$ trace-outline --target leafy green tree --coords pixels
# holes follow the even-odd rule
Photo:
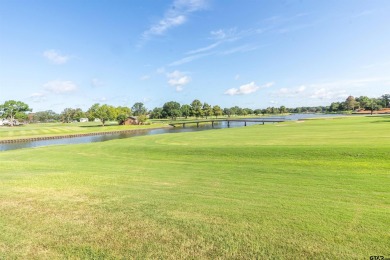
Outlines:
[[[147,110],[143,103],[141,102],[136,102],[132,107],[131,109],[134,115],[137,116],[142,115],[146,115],[147,111]]]
[[[125,107],[119,106],[116,108],[116,112],[117,116],[116,119],[118,122],[118,124],[123,124],[130,115],[131,117],[131,109],[129,107]]]
[[[237,106],[232,107],[230,108],[231,114],[232,115],[239,115],[240,113],[240,108]]]
[[[20,117],[22,113],[23,114],[28,111],[32,111],[26,103],[19,101],[11,100],[7,100],[4,104],[0,105],[0,113],[3,118],[9,118],[10,120],[10,126],[12,127],[14,124],[15,118],[16,116]]]
[[[330,112],[337,112],[341,110],[342,108],[342,104],[341,106],[340,102],[332,102],[330,106]]]
[[[381,96],[382,104],[383,102],[383,107],[387,108],[390,107],[390,94],[385,94]]]
[[[108,105],[105,104],[100,106],[99,104],[94,104],[88,111],[93,114],[91,115],[93,118],[97,118],[101,121],[103,126],[105,126],[105,123],[109,120],[115,120],[117,117],[117,111],[115,107]]]
[[[42,111],[36,112],[33,116],[32,121],[35,122],[49,122],[56,121],[60,119],[60,115],[51,110],[45,110],[47,111]]]
[[[83,112],[81,108],[78,108],[74,109],[72,116],[72,120],[74,121],[77,120],[75,121],[80,121],[81,118],[85,118],[86,116],[85,112]]]
[[[361,96],[357,98],[356,97],[356,101],[358,104],[359,109],[361,108],[365,109],[370,106],[369,105],[371,100],[369,97],[365,96]]]
[[[253,109],[247,108],[242,109],[244,110],[246,115],[250,115],[255,113],[254,112]]]
[[[190,117],[191,113],[191,106],[187,104],[183,104],[185,105],[182,105],[180,109],[181,111],[182,116],[183,116],[187,119],[189,115]]]
[[[202,103],[198,100],[197,99],[195,100],[191,103],[191,114],[197,118],[198,118],[203,115],[202,107]]]
[[[223,114],[229,117],[231,116],[232,112],[230,108],[224,108],[223,110]]]
[[[348,96],[346,100],[345,101],[345,108],[348,110],[354,110],[355,108],[356,106],[357,108],[358,103],[353,96]]]
[[[62,122],[65,123],[70,123],[72,120],[72,118],[74,111],[72,108],[65,108],[61,113],[60,115],[61,119]]]
[[[208,116],[211,116],[213,111],[212,112],[212,107],[210,105],[205,102],[202,107],[202,110],[203,114],[206,118],[207,120]]]
[[[181,115],[181,111],[180,109],[181,107],[179,103],[174,101],[169,101],[171,102],[166,102],[163,106],[163,111],[162,113],[168,117],[169,117],[173,120],[180,116]]]
[[[222,115],[223,113],[222,108],[221,110],[220,106],[216,105],[214,107],[213,105],[212,112],[213,110],[213,114],[217,119],[217,117]]]
[[[87,109],[86,115],[89,120],[90,121],[94,121],[96,117],[95,118],[96,111],[100,106],[100,104],[98,103],[93,104],[88,110]]]
[[[154,108],[152,112],[150,114],[150,118],[155,119],[159,119],[163,117],[163,113],[162,115],[163,109],[159,107],[155,107],[157,108]]]
[[[139,115],[137,118],[140,125],[145,124],[145,123],[147,120],[147,116],[144,114]]]
[[[370,112],[371,110],[371,114],[372,116],[374,110],[375,111],[382,109],[381,102],[381,101],[382,100],[373,98],[370,100],[369,107]]]
[[[287,111],[286,107],[282,105],[281,107],[280,105],[279,112],[283,114],[283,113],[287,113]]]

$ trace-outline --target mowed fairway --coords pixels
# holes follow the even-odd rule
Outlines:
[[[188,133],[147,136],[90,144],[46,147],[4,152],[0,152],[0,258],[78,258],[82,259],[147,258],[177,259],[182,258],[214,258],[339,259],[368,259],[372,255],[390,255],[390,117],[357,117],[316,120]]]

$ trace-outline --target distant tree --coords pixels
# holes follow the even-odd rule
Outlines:
[[[256,109],[253,111],[256,116],[260,115],[261,113],[261,109]]]
[[[86,116],[85,112],[83,112],[81,108],[78,108],[74,109],[72,116],[72,120],[75,121],[80,121],[81,118],[85,118]]]
[[[283,114],[283,113],[287,113],[287,108],[286,107],[282,105],[281,107],[280,105],[279,112]]]
[[[187,117],[191,115],[191,106],[187,104],[183,104],[185,105],[182,105],[180,111],[181,109],[182,116],[184,116],[187,120]]]
[[[116,112],[117,116],[116,119],[119,125],[123,124],[126,121],[129,116],[131,116],[131,109],[128,107],[123,106],[119,106],[117,107],[116,108]]]
[[[229,117],[231,116],[232,112],[230,108],[224,108],[223,110],[223,114]]]
[[[0,113],[1,117],[10,119],[10,124],[11,128],[14,124],[14,121],[16,116],[20,117],[22,113],[23,114],[28,111],[32,111],[26,103],[19,101],[11,100],[7,100],[9,101],[5,101],[1,106],[0,104]]]
[[[173,120],[180,116],[181,115],[181,111],[180,109],[181,107],[179,103],[174,101],[169,101],[171,102],[166,102],[163,106],[163,111],[162,113],[168,117],[169,117]]]
[[[142,114],[137,117],[139,124],[143,125],[147,120],[147,116],[144,114]]]
[[[336,112],[339,111],[341,107],[340,102],[332,102],[329,109],[331,113],[332,112]]]
[[[232,107],[230,108],[231,114],[232,115],[240,115],[240,108],[237,106]]]
[[[202,107],[202,103],[198,100],[197,99],[195,100],[191,103],[191,115],[196,116],[194,117],[198,118],[203,115]]]
[[[385,94],[381,96],[382,104],[383,102],[383,107],[387,108],[390,107],[390,94]]]
[[[254,110],[249,108],[244,108],[243,110],[245,111],[245,115],[250,115],[254,114]]]
[[[142,102],[136,102],[132,107],[131,109],[133,113],[135,116],[144,115],[147,113],[147,109],[146,108]]]
[[[56,121],[60,119],[60,115],[51,110],[45,110],[47,111],[42,111],[36,112],[33,116],[32,121],[35,122],[47,122]]]
[[[356,106],[357,108],[358,103],[353,96],[348,96],[346,100],[345,101],[345,106],[346,110],[354,110],[355,108]]]
[[[217,119],[217,117],[222,115],[223,112],[221,108],[219,107],[221,106],[216,105],[214,107],[213,105],[212,112],[213,110],[213,114]]]
[[[371,99],[369,97],[365,96],[361,96],[355,99],[358,105],[358,108],[361,109],[361,108],[366,109],[368,106],[369,108],[370,101]]]
[[[72,121],[72,117],[74,113],[74,109],[70,108],[65,108],[61,113],[60,115],[61,119],[62,122],[65,123],[70,123]]]
[[[159,119],[163,117],[162,113],[163,109],[161,107],[158,107],[154,108],[150,114],[150,118],[155,119]]]
[[[205,102],[202,107],[202,110],[203,114],[206,118],[207,119],[209,115],[210,117],[212,114],[212,108],[209,104]]]
[[[100,106],[99,104],[95,104],[87,111],[90,111],[92,113],[92,117],[95,118],[99,118],[102,123],[103,126],[105,126],[105,123],[109,120],[115,120],[117,117],[117,111],[115,107],[108,105],[105,104]]]
[[[87,109],[86,116],[89,120],[90,121],[94,121],[96,117],[95,118],[96,111],[100,106],[100,104],[98,103],[93,104],[88,110]]]
[[[382,100],[373,98],[370,100],[369,107],[370,112],[371,110],[371,115],[373,114],[373,110],[374,111],[382,109],[381,102],[381,101]]]

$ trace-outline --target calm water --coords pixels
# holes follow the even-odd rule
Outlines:
[[[117,139],[120,139],[138,136],[151,135],[173,133],[202,131],[214,129],[220,129],[228,127],[227,122],[218,122],[214,123],[214,128],[209,124],[200,125],[198,129],[195,125],[188,125],[184,128],[180,127],[173,128],[159,129],[151,129],[139,130],[125,133],[121,133],[100,135],[57,139],[35,141],[6,144],[0,144],[0,151],[4,151],[11,150],[36,147],[54,145],[58,145],[79,144],[84,143],[99,142]],[[263,119],[277,119],[294,120],[317,117],[329,117],[329,115],[311,114],[295,114],[282,117],[262,118]],[[245,122],[230,122],[230,128],[237,127],[243,127]],[[250,122],[249,123],[250,119],[248,119],[247,126],[258,124],[262,124],[257,122]],[[341,115],[330,115],[333,116],[343,116]]]

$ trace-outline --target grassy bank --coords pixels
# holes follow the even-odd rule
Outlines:
[[[163,123],[155,123],[148,125],[118,125],[117,123],[107,124],[106,126],[102,126],[101,123],[90,122],[88,123],[55,123],[33,124],[27,124],[22,126],[6,127],[0,127],[0,140],[9,140],[25,138],[59,136],[75,134],[84,134],[105,132],[114,131],[123,131],[141,129],[156,128],[163,127],[167,127],[167,125]]]
[[[367,259],[371,255],[383,255],[389,257],[390,195],[390,117],[355,117],[351,118],[323,119],[268,125],[205,131],[201,132],[147,136],[90,144],[50,147],[1,152],[0,195],[0,258],[161,258],[290,258]]]

